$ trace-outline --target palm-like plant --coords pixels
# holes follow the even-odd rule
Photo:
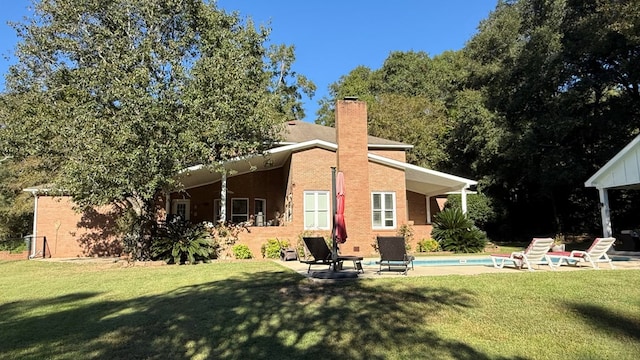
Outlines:
[[[459,208],[450,208],[442,211],[434,217],[432,237],[440,243],[440,247],[446,251],[452,251],[458,253],[470,253],[481,252],[484,248],[486,244],[486,234],[476,227],[471,220],[466,217]]]
[[[170,222],[165,223],[159,228],[158,235],[154,240],[152,246],[152,255],[156,258],[167,260],[168,263],[191,264],[195,264],[197,260],[206,260],[211,258],[216,252],[216,247],[213,241],[210,233],[203,224],[192,224],[186,221],[179,220],[175,220]]]

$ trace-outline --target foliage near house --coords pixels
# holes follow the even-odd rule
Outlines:
[[[437,240],[431,239],[425,239],[418,241],[416,251],[419,252],[434,252],[439,250],[440,246],[440,245]]]
[[[453,208],[444,210],[435,216],[433,223],[432,237],[439,242],[441,248],[446,251],[451,251],[457,253],[475,253],[484,251],[487,241],[486,234],[476,227],[470,219],[457,208]]]
[[[31,186],[35,182],[45,183],[47,180],[46,172],[42,170],[42,162],[35,158],[31,157],[19,160],[9,157],[2,158],[0,153],[0,238],[13,237],[20,237],[31,232],[33,225],[33,211],[34,201],[31,195],[23,191],[24,188]],[[5,109],[2,105],[2,96],[0,96],[0,132],[1,134],[2,120]]]
[[[244,244],[237,244],[232,247],[232,251],[235,259],[250,259],[254,258],[248,246]]]
[[[267,242],[262,245],[261,248],[262,257],[264,258],[275,259],[280,257],[281,250],[284,248],[289,248],[290,244],[288,240],[268,239]]]
[[[110,204],[133,209],[139,219],[137,226],[129,227],[141,233],[131,236],[148,249],[151,241],[155,198],[159,191],[168,192],[181,186],[173,177],[184,168],[199,163],[213,167],[226,159],[262,152],[277,139],[277,124],[292,116],[301,117],[300,90],[310,95],[316,87],[302,76],[290,71],[294,58],[292,47],[283,46],[265,47],[270,29],[255,27],[249,18],[245,23],[238,14],[228,14],[215,7],[215,2],[138,0],[93,1],[72,0],[68,1],[35,1],[34,16],[23,23],[14,25],[21,40],[16,53],[18,63],[12,66],[6,80],[7,91],[2,97],[2,115],[0,133],[0,159],[10,155],[16,162],[32,157],[41,160],[51,183],[71,195],[79,207]]]
[[[207,261],[212,258],[216,258],[219,246],[214,240],[209,230],[202,223],[196,224],[191,224],[190,222],[177,219],[172,221],[161,224],[151,246],[152,254],[154,258],[166,260],[168,263],[183,264],[195,264],[199,261]]]
[[[473,194],[467,194],[467,210],[466,215],[475,225],[482,229],[486,226],[495,222],[499,218],[493,206],[491,198],[480,192]],[[457,194],[451,194],[447,196],[447,200],[445,204],[445,209],[454,208],[461,209],[462,207],[461,195]]]

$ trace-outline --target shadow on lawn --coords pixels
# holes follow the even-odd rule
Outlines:
[[[586,323],[598,330],[607,332],[615,335],[628,337],[636,341],[640,341],[640,318],[631,318],[617,314],[604,307],[591,305],[579,304],[569,304],[569,307],[578,312],[585,318]]]
[[[16,302],[0,305],[0,323],[3,327],[0,338],[4,353],[25,358],[63,358],[124,359],[128,358],[173,359],[209,358],[224,359],[248,359],[271,358],[283,359],[326,358],[352,359],[421,358],[494,359],[459,340],[444,339],[430,329],[429,322],[447,308],[474,307],[473,294],[432,287],[401,286],[391,283],[387,286],[358,281],[319,285],[287,272],[263,272],[239,275],[225,280],[179,288],[172,292],[124,301],[108,301],[108,294],[81,293],[39,301]],[[56,305],[58,310],[30,313],[25,312]]]

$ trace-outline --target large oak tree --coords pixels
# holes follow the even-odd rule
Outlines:
[[[229,14],[215,7],[215,3],[198,0],[42,0],[34,4],[34,15],[23,23],[15,24],[20,40],[16,53],[18,61],[6,78],[7,89],[2,98],[4,107],[0,137],[2,156],[11,156],[14,162],[34,156],[40,160],[40,169],[46,169],[55,188],[72,195],[78,207],[109,204],[119,205],[135,210],[139,217],[151,219],[155,194],[177,189],[181,185],[173,179],[177,172],[196,163],[210,165],[214,171],[217,164],[234,157],[261,152],[277,140],[278,126],[286,117],[301,116],[299,89],[311,95],[315,86],[302,76],[292,79],[293,48],[282,46],[266,49],[270,29],[254,26],[250,19],[243,19],[236,13]]]

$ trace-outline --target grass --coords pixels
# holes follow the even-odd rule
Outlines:
[[[640,344],[640,270],[617,270],[488,274],[472,276],[390,277],[325,284],[314,283],[271,261],[250,261],[204,264],[193,266],[146,266],[124,267],[119,265],[77,264],[36,261],[2,261],[0,270],[0,359],[250,359],[303,359],[326,358],[353,359],[637,359]]]

